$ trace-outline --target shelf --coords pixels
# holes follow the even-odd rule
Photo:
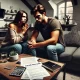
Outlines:
[[[4,40],[5,39],[5,35],[4,37],[0,37],[0,40]]]
[[[4,18],[0,18],[0,21],[10,21],[8,22],[15,20],[13,19],[6,19],[6,17]],[[10,15],[15,16],[17,14],[15,13],[11,13],[7,12],[9,13],[5,13],[5,15]]]
[[[13,21],[15,19],[0,19],[0,21]]]
[[[5,15],[16,15],[16,13],[5,13]]]
[[[13,21],[15,19],[4,19],[4,21]]]
[[[9,28],[0,28],[0,32],[6,32],[8,29]]]
[[[0,21],[3,21],[5,19],[1,19],[0,17]]]
[[[15,19],[11,19],[8,17],[7,19],[5,16],[4,21],[13,21]],[[15,16],[17,14],[15,13],[11,13],[7,12],[9,13],[5,13],[5,15],[10,15]]]

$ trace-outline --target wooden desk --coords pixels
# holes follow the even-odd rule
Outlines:
[[[18,61],[16,61],[12,62],[0,63],[0,74],[7,78],[9,80],[20,80],[20,77],[9,76],[9,74],[13,71],[16,66],[18,66],[20,65],[15,63]],[[53,61],[51,62],[56,63],[62,67],[54,72],[47,71],[50,73],[50,76],[44,78],[43,80],[49,80],[53,77],[56,77],[64,66],[66,64],[62,63]],[[31,55],[24,54],[20,54],[19,57],[19,61],[20,59],[20,58],[25,57],[30,57]],[[41,63],[48,61],[49,61],[49,60],[41,58],[40,58],[39,62],[43,62]],[[7,66],[11,66],[11,70],[3,69]]]

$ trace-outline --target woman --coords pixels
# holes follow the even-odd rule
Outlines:
[[[11,50],[15,50],[19,53],[26,53],[26,50],[27,46],[26,48],[27,44],[27,34],[28,28],[29,28],[27,23],[28,19],[28,15],[25,11],[21,10],[19,11],[18,12],[15,17],[14,21],[9,24],[8,31],[4,41],[1,43],[1,47],[0,51],[3,52],[4,52],[4,51],[9,53]]]

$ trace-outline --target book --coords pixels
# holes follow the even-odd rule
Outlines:
[[[42,63],[42,66],[52,72],[60,68],[61,68],[61,66],[55,63],[53,63],[49,61],[48,62]]]

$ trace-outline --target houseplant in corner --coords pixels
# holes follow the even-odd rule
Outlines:
[[[10,61],[14,61],[18,60],[19,57],[17,51],[13,50],[11,50],[9,55],[9,59]]]

